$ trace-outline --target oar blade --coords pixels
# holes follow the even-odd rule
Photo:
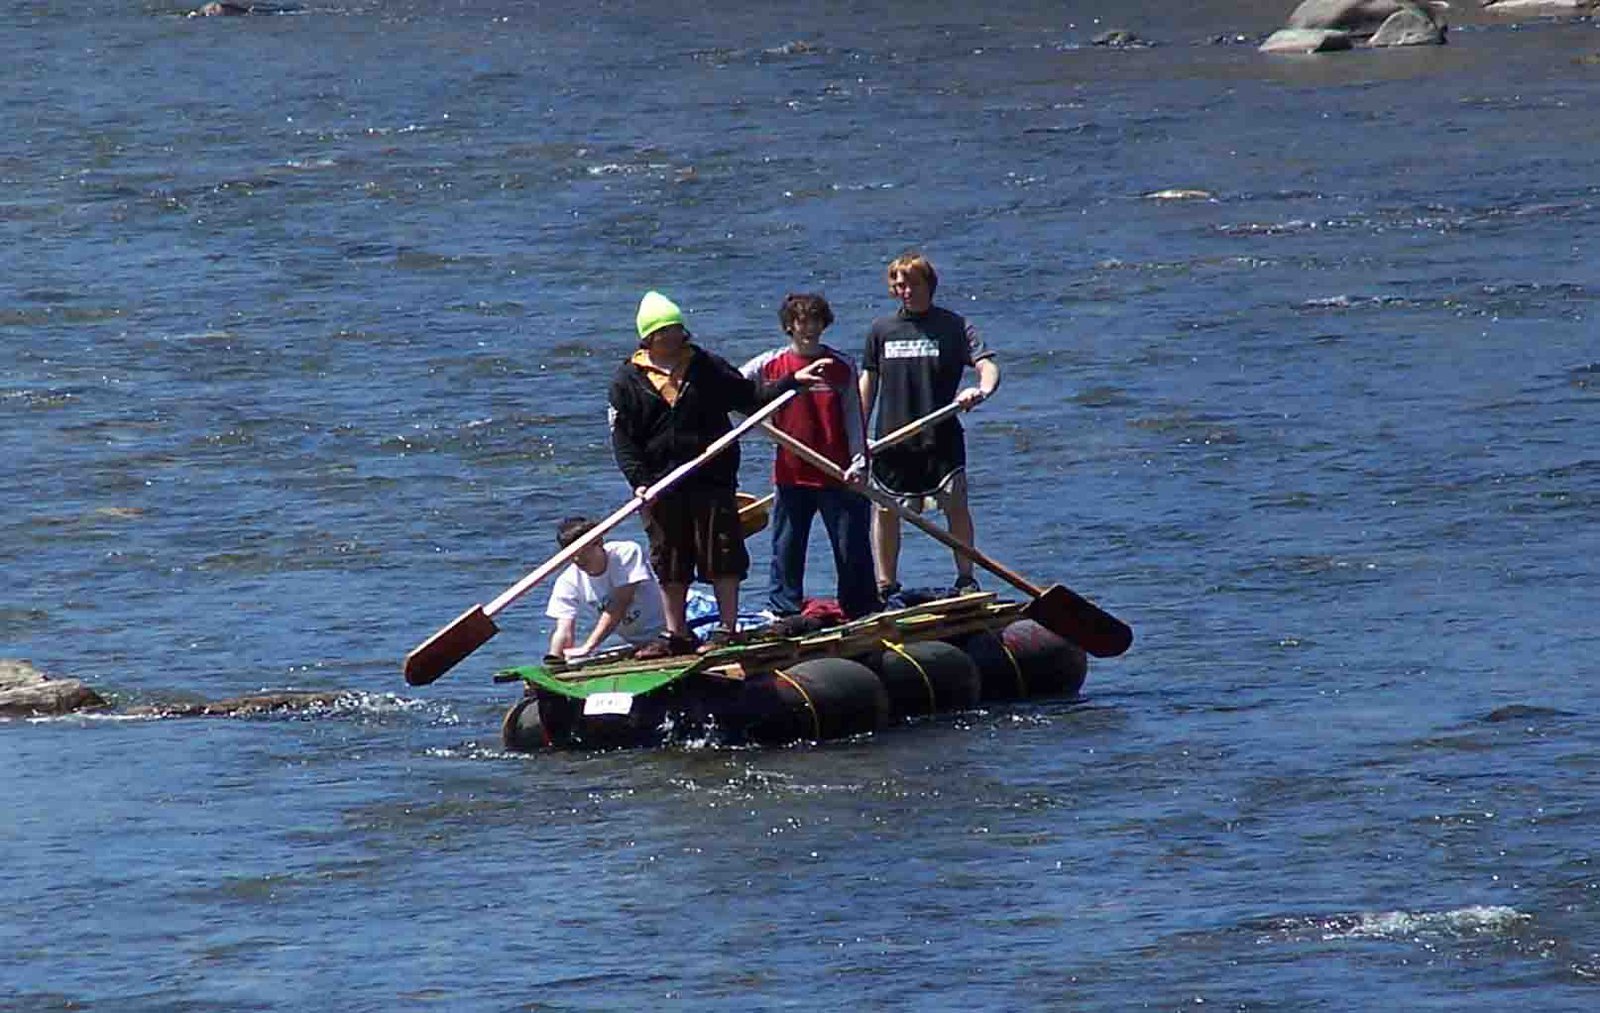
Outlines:
[[[1133,633],[1130,627],[1098,606],[1060,584],[1048,588],[1030,603],[1024,611],[1025,615],[1056,633],[1076,643],[1095,657],[1115,657],[1127,651],[1133,641]]]
[[[404,674],[408,684],[418,686],[431,684],[496,634],[499,629],[480,605],[475,605],[409,653],[405,659]]]
[[[769,522],[771,505],[774,498],[772,494],[759,498],[747,493],[737,493],[738,513],[743,538],[748,539],[766,528]]]

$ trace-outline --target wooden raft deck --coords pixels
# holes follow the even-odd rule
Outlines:
[[[551,663],[541,667],[547,677],[567,684],[656,672],[673,673],[672,680],[697,673],[718,679],[743,680],[816,658],[852,657],[886,649],[887,643],[897,645],[948,638],[987,629],[998,629],[1021,617],[1025,602],[997,601],[994,592],[976,592],[893,611],[879,613],[846,624],[796,636],[763,635],[761,630],[751,631],[752,641],[701,654],[644,661],[606,655],[575,665]]]

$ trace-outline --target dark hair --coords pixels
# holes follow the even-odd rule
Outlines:
[[[789,293],[779,307],[778,314],[782,329],[787,333],[795,319],[800,316],[808,316],[820,321],[824,329],[834,323],[834,315],[828,302],[822,295],[814,293]]]
[[[596,525],[594,521],[582,516],[573,516],[562,520],[557,526],[557,538],[558,544],[562,549],[566,548],[592,530]]]

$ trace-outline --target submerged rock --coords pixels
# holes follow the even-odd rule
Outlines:
[[[1091,45],[1118,48],[1145,48],[1155,45],[1130,31],[1119,29],[1113,29],[1098,34],[1091,41]]]
[[[1445,44],[1447,28],[1441,12],[1449,4],[1419,0],[1305,0],[1290,15],[1288,28],[1273,35],[1260,47],[1263,52],[1321,52],[1351,48],[1358,42],[1370,47],[1385,47]],[[1311,48],[1319,33],[1333,32],[1345,35],[1345,44],[1330,38]]]
[[[1600,0],[1483,0],[1481,7],[1489,14],[1513,16],[1578,15],[1600,11]]]
[[[1277,30],[1258,46],[1260,52],[1278,54],[1307,54],[1347,50],[1353,48],[1353,41],[1349,32],[1327,29],[1289,29]]]
[[[1371,35],[1397,12],[1409,11],[1431,19],[1434,15],[1434,5],[1413,0],[1305,0],[1290,14],[1287,27],[1294,29],[1322,30],[1329,29],[1346,31],[1359,35]]]
[[[1447,28],[1442,21],[1420,10],[1403,10],[1397,12],[1384,21],[1368,42],[1367,46],[1378,47],[1427,45],[1441,45],[1445,43]]]
[[[23,717],[67,714],[75,711],[106,706],[106,701],[82,682],[72,679],[51,679],[25,661],[0,659],[0,716]]]
[[[270,691],[261,693],[215,701],[154,705],[132,708],[124,713],[137,716],[168,717],[248,716],[289,711],[301,711],[334,706],[350,695],[343,691]]]
[[[50,678],[25,661],[0,658],[0,717],[27,717],[63,715],[81,711],[106,709],[111,706],[104,697],[79,680]],[[143,717],[229,717],[303,711],[332,707],[350,699],[351,693],[341,690],[315,691],[278,690],[219,700],[153,704],[117,709],[119,715]]]
[[[234,2],[227,0],[213,0],[186,14],[189,18],[200,17],[235,16],[285,14],[297,12],[298,8],[292,6],[266,3]]]
[[[766,55],[800,55],[813,54],[821,52],[821,48],[818,44],[805,40],[795,40],[781,45],[763,50]]]
[[[1142,199],[1167,201],[1180,200],[1214,200],[1215,196],[1211,192],[1199,189],[1179,188],[1169,188],[1144,194]]]
[[[1574,712],[1553,708],[1529,705],[1513,704],[1494,709],[1481,720],[1490,723],[1498,723],[1514,721],[1528,721],[1546,718],[1554,718],[1577,717]]]

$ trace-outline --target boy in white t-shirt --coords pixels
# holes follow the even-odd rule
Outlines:
[[[580,552],[554,584],[546,614],[557,621],[550,643],[550,656],[576,658],[594,652],[612,633],[638,647],[658,639],[666,627],[660,587],[643,550],[635,541],[593,543]],[[595,523],[581,516],[564,519],[558,527],[558,544],[564,549],[593,529]],[[581,643],[576,641],[576,629],[580,616],[595,625]]]

